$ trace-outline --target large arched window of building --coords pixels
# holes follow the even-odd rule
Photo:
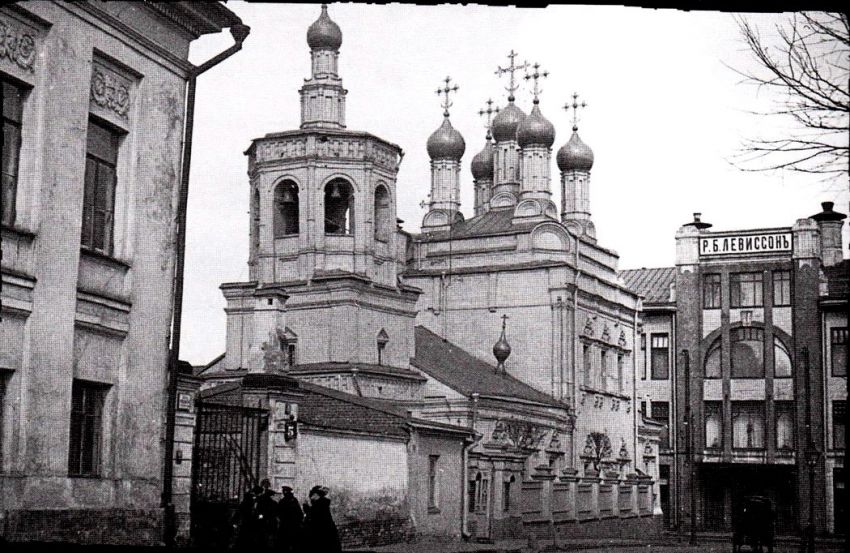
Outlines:
[[[352,187],[348,182],[341,178],[337,178],[328,183],[325,187],[325,230],[326,234],[353,234],[354,224],[353,220],[354,212],[354,196]]]
[[[254,188],[251,201],[251,225],[252,255],[256,257],[259,253],[260,237],[260,195],[258,190]]]
[[[391,231],[393,223],[391,219],[391,205],[389,193],[387,189],[384,185],[380,185],[375,188],[374,199],[374,239],[381,241],[388,241]]]
[[[756,327],[740,327],[733,330],[730,335],[731,341],[731,366],[732,378],[764,378],[764,330]]]
[[[774,376],[777,378],[787,378],[792,376],[792,364],[788,350],[780,339],[774,336]]]
[[[709,348],[705,358],[704,369],[705,378],[721,378],[722,374],[721,366],[722,352],[721,339],[718,337]]]
[[[299,190],[297,185],[291,180],[284,180],[276,186],[274,194],[274,208],[273,221],[274,235],[276,238],[299,233]]]

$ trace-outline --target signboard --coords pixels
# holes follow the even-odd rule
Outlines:
[[[699,256],[734,255],[792,252],[792,232],[770,232],[772,233],[749,234],[703,237],[699,238]]]

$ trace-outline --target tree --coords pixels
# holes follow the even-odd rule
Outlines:
[[[848,84],[850,77],[850,27],[847,13],[805,12],[791,15],[785,22],[776,25],[778,39],[774,45],[762,37],[757,28],[743,17],[737,20],[743,39],[758,65],[752,70],[732,69],[744,77],[744,81],[773,93],[776,103],[773,110],[759,114],[783,119],[787,125],[782,136],[762,137],[753,136],[746,139],[735,164],[742,170],[757,171],[783,169],[823,175],[827,178],[846,176],[848,172],[848,115],[850,111]]]

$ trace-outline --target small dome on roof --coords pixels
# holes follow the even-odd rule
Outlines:
[[[323,4],[321,13],[318,19],[308,28],[307,35],[307,43],[311,49],[320,49],[324,48],[338,50],[342,43],[342,33],[339,26],[329,17],[326,4]]]
[[[494,172],[494,149],[488,133],[486,142],[484,148],[477,154],[473,158],[471,164],[471,172],[475,180],[492,179]]]
[[[511,101],[510,101],[506,107],[500,111],[493,120],[491,126],[493,136],[497,142],[516,140],[517,127],[526,117],[525,113]]]
[[[448,116],[445,116],[442,125],[427,139],[427,150],[428,154],[432,160],[443,159],[460,160],[465,151],[465,142],[461,134],[452,126]]]
[[[590,147],[583,142],[578,135],[576,126],[574,127],[572,136],[568,142],[563,146],[559,150],[556,157],[557,163],[561,171],[569,171],[573,170],[588,171],[592,168],[594,161],[594,155]]]
[[[540,111],[539,106],[536,102],[531,112],[518,126],[516,132],[517,141],[521,147],[536,145],[542,145],[550,148],[554,143],[555,137],[555,129],[551,122],[546,119]]]

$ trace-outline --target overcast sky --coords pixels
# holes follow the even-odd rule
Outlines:
[[[600,245],[619,252],[621,269],[673,265],[675,231],[697,211],[718,230],[784,226],[820,211],[820,201],[835,201],[837,210],[847,212],[848,185],[799,174],[742,172],[730,164],[744,137],[770,129],[774,122],[749,112],[769,110],[771,98],[745,83],[723,63],[746,70],[751,63],[732,14],[601,6],[553,6],[545,8],[331,4],[328,12],[344,32],[339,67],[347,93],[347,128],[367,131],[401,146],[406,153],[398,177],[398,209],[406,230],[417,232],[424,212],[419,205],[430,189],[430,170],[424,142],[441,123],[440,100],[434,92],[448,74],[460,87],[451,110],[451,122],[465,137],[467,149],[462,161],[462,209],[467,218],[472,216],[471,158],[483,147],[485,130],[478,112],[490,97],[501,107],[506,103],[505,81],[494,74],[497,66],[506,66],[510,49],[519,53],[518,59],[538,63],[551,74],[542,84],[541,111],[556,127],[556,143],[553,149],[553,200],[560,206],[559,174],[554,162],[554,153],[571,135],[571,117],[561,108],[576,91],[588,104],[580,120],[580,137],[594,150],[595,162],[591,177],[591,209]],[[310,71],[306,29],[320,15],[319,5],[226,3],[252,30],[242,51],[199,78],[189,202],[182,358],[196,364],[206,363],[225,350],[225,303],[218,287],[222,282],[247,281],[249,186],[245,150],[252,139],[270,132],[296,129],[300,122],[299,88]],[[191,61],[199,64],[233,43],[228,33],[199,39],[192,47]],[[768,34],[781,15],[755,14],[748,17]],[[517,92],[517,104],[528,113],[531,107],[530,91],[525,86]]]

